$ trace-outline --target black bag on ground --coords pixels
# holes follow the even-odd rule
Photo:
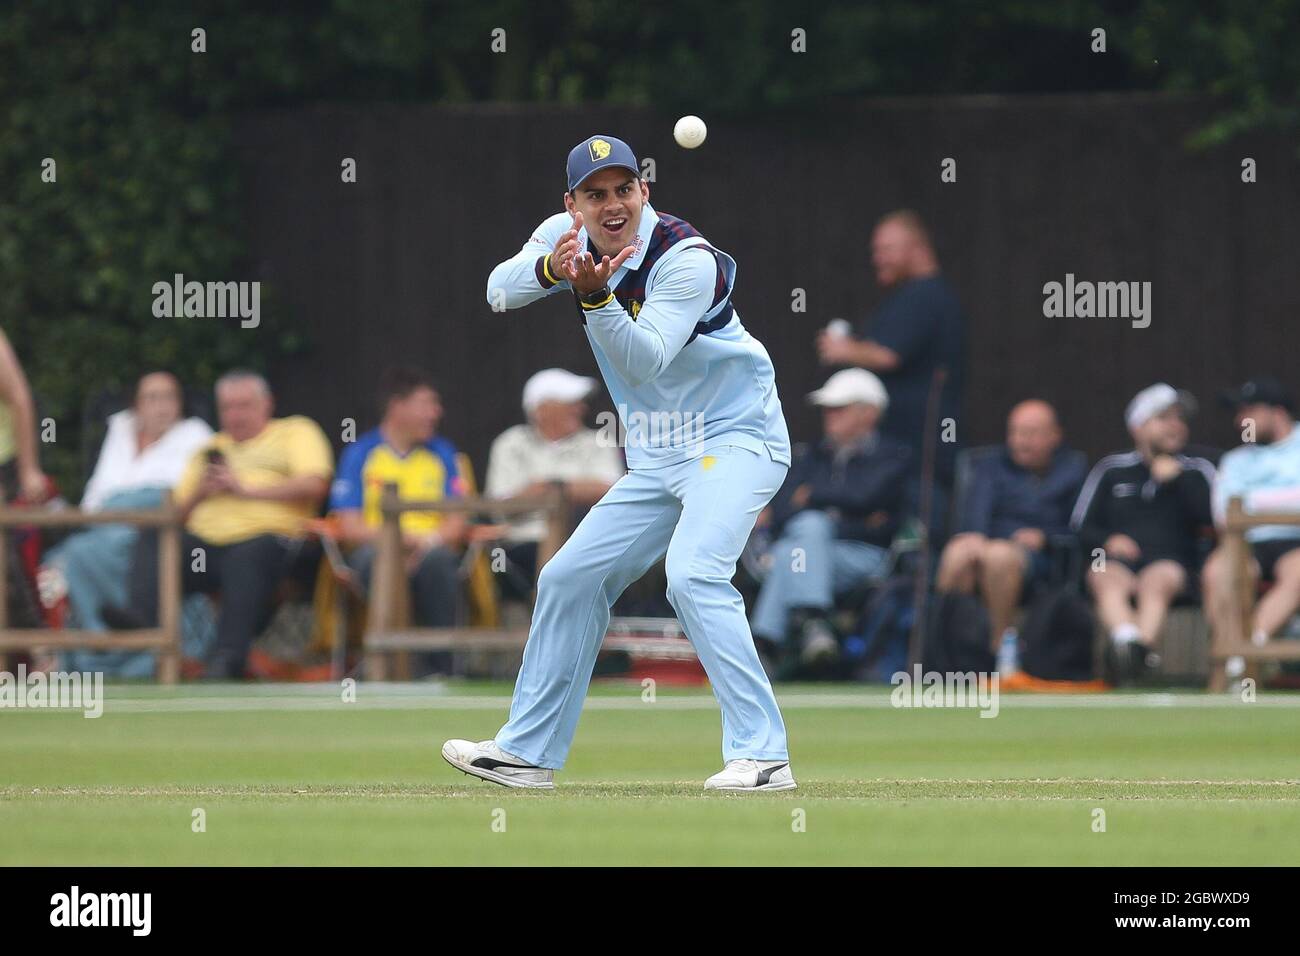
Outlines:
[[[932,602],[922,652],[923,670],[941,672],[992,672],[995,667],[995,658],[990,646],[990,627],[987,613],[980,601],[972,595],[949,593],[937,593]]]
[[[1021,668],[1033,677],[1046,680],[1088,681],[1094,678],[1093,650],[1096,621],[1092,606],[1075,585],[1045,589],[1030,605],[1019,632]]]

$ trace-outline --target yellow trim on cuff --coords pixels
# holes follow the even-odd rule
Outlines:
[[[549,267],[551,258],[551,254],[549,253],[545,255],[543,262],[543,272],[547,279],[554,284],[558,284],[561,280],[556,278],[551,272]]]
[[[611,292],[608,297],[599,303],[595,304],[588,304],[579,300],[584,310],[592,310],[602,308],[616,298],[612,291]]]

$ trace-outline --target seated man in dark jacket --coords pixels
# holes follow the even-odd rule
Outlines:
[[[889,570],[889,547],[900,523],[911,451],[906,446],[880,434],[876,428],[889,399],[877,376],[862,369],[849,369],[835,373],[822,388],[810,394],[808,399],[823,408],[824,440],[813,446],[798,446],[784,484],[760,519],[777,539],[770,552],[773,564],[757,598],[751,630],[759,639],[783,648],[787,660],[801,655],[806,663],[837,655],[839,647],[826,616],[832,611],[835,596],[870,578],[883,576]]]
[[[1096,599],[1098,613],[1111,636],[1111,675],[1122,682],[1154,668],[1159,661],[1152,651],[1172,600],[1194,579],[1199,568],[1198,539],[1212,524],[1210,493],[1216,470],[1206,459],[1182,454],[1188,439],[1185,396],[1162,382],[1141,391],[1128,406],[1125,421],[1134,440],[1134,451],[1105,457],[1092,469],[1071,518],[1090,563],[1087,582]]]
[[[1086,462],[1062,446],[1062,434],[1053,406],[1041,400],[1027,400],[1016,405],[1008,416],[1006,449],[980,462],[971,479],[962,514],[958,516],[958,531],[943,550],[937,575],[936,590],[947,593],[979,594],[989,612],[990,630],[1001,673],[1018,670],[1018,640],[1012,621],[1026,585],[1047,573],[1046,545],[1050,536],[1067,532],[1071,507],[1085,478]]]

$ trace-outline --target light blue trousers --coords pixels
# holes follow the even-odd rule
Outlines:
[[[779,643],[785,641],[790,611],[796,608],[832,609],[835,595],[845,592],[866,580],[881,577],[888,571],[891,557],[888,549],[856,541],[837,539],[835,522],[826,512],[807,509],[792,517],[786,524],[779,539],[772,545],[773,564],[755,603],[752,633]]]
[[[786,730],[771,687],[758,659],[740,594],[731,583],[737,561],[758,516],[782,484],[788,467],[750,450],[729,446],[680,464],[628,473],[589,511],[570,538],[540,572],[536,605],[508,721],[494,738],[502,749],[544,768],[562,768],[575,733],[597,654],[609,623],[611,606],[624,590],[666,554],[667,595],[708,676],[722,712],[723,759],[787,760]]]

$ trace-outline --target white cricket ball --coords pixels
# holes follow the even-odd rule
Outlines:
[[[691,149],[697,148],[704,142],[707,135],[707,128],[703,120],[693,115],[687,115],[679,119],[675,124],[673,134],[677,143],[684,148]]]

